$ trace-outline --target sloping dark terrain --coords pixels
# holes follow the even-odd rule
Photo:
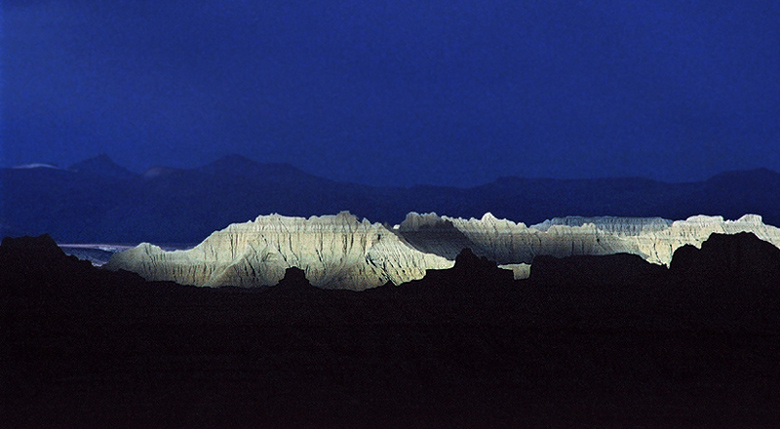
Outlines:
[[[778,427],[780,416],[780,250],[747,233],[733,236],[713,235],[701,248],[679,248],[670,269],[650,265],[632,255],[536,259],[529,280],[515,282],[510,274],[464,250],[451,270],[430,271],[422,281],[359,292],[321,290],[310,286],[300,270],[291,268],[278,286],[250,290],[231,288],[211,289],[145,282],[134,274],[106,272],[62,253],[50,237],[5,239],[0,247],[0,352],[2,366],[0,420],[8,427],[295,427]]]
[[[59,242],[115,242],[196,243],[232,222],[244,222],[263,214],[277,213],[295,216],[333,214],[346,210],[375,222],[400,223],[409,211],[434,212],[456,217],[480,217],[488,210],[498,217],[533,224],[558,215],[660,217],[680,219],[699,214],[717,214],[733,220],[747,213],[761,214],[767,224],[780,225],[780,201],[776,197],[780,184],[780,174],[767,170],[744,171],[725,173],[704,182],[671,184],[636,178],[569,180],[504,178],[491,183],[468,189],[428,186],[405,188],[378,187],[336,182],[309,175],[287,164],[261,164],[234,154],[197,169],[153,168],[143,174],[132,174],[103,156],[76,164],[67,170],[46,168],[26,169],[0,169],[0,235],[37,235],[48,233]]]

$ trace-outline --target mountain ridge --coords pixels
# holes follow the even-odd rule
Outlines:
[[[726,220],[720,216],[694,216],[684,220],[672,221],[656,218],[589,218],[557,219],[535,227],[495,217],[490,212],[479,218],[464,219],[432,214],[409,213],[402,224],[393,226],[362,220],[346,211],[336,215],[292,217],[276,214],[261,216],[244,223],[235,223],[214,233],[192,249],[181,251],[166,251],[147,243],[114,255],[104,267],[111,270],[123,269],[137,273],[148,280],[167,281],[199,286],[228,286],[255,287],[276,284],[284,275],[285,270],[294,267],[301,268],[314,285],[322,288],[359,290],[374,288],[390,283],[397,285],[423,278],[429,270],[450,269],[464,249],[470,249],[476,256],[496,262],[514,278],[521,279],[533,273],[535,261],[540,257],[596,256],[629,254],[647,262],[661,266],[669,266],[676,251],[685,245],[699,248],[713,233],[731,234],[749,232],[780,249],[780,229],[763,223],[759,215],[745,215],[735,220]]]
[[[138,174],[132,172],[117,164],[106,154],[101,154],[97,156],[71,165],[67,169],[71,171],[116,179],[128,179],[138,176]]]
[[[152,168],[142,174],[128,173],[104,155],[73,165],[90,172],[41,168],[33,169],[0,169],[0,235],[10,234],[37,235],[48,233],[60,242],[197,242],[227,224],[256,217],[258,213],[280,213],[290,216],[309,216],[346,210],[378,222],[399,224],[409,212],[444,213],[461,218],[478,217],[488,211],[499,217],[533,225],[558,216],[593,216],[656,217],[680,219],[703,213],[735,218],[745,213],[759,213],[768,224],[780,225],[780,202],[774,197],[780,185],[780,174],[764,169],[726,174],[705,182],[669,183],[637,178],[587,179],[537,179],[505,178],[470,188],[422,185],[410,187],[380,187],[338,182],[311,175],[288,164],[263,164],[235,154],[194,169]]]

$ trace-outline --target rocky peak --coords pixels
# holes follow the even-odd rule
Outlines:
[[[69,170],[85,174],[89,174],[97,176],[119,179],[125,179],[135,177],[138,175],[118,165],[106,154],[102,154],[98,156],[69,166]]]
[[[497,267],[496,263],[487,259],[486,257],[479,257],[469,248],[464,248],[458,255],[455,260],[454,270],[466,273],[478,273],[490,271]]]
[[[283,163],[260,163],[241,155],[235,154],[231,154],[205,165],[197,169],[199,172],[222,177],[233,177],[256,178],[262,177],[267,179],[280,178],[287,178],[297,176],[307,176],[306,174],[289,164]]]
[[[442,218],[435,213],[426,213],[422,214],[415,212],[410,212],[399,226],[400,231],[413,231],[425,228],[427,229],[436,228],[452,228],[452,223]]]
[[[273,289],[278,292],[304,292],[314,290],[314,288],[306,277],[305,271],[297,267],[290,267],[285,270],[284,276]]]
[[[749,278],[761,282],[765,281],[769,282],[776,281],[780,276],[780,250],[774,245],[760,239],[750,231],[733,234],[726,234],[714,233],[702,244],[700,250],[691,245],[682,246],[674,254],[670,268],[673,272],[691,276],[695,276],[722,281],[730,281],[735,278]]]
[[[36,237],[32,237],[26,236],[17,238],[7,237],[3,238],[0,247],[3,255],[13,254],[40,260],[48,260],[67,257],[64,253],[58,246],[52,237],[46,234]]]

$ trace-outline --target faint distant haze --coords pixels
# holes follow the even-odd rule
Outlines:
[[[0,167],[43,162],[66,166],[102,153],[138,173],[156,165],[190,168],[208,163],[228,153],[239,153],[261,162],[285,162],[316,175],[342,181],[382,185],[441,184],[465,186],[489,182],[500,176],[575,178],[613,176],[640,176],[671,182],[701,180],[721,171],[762,167],[780,171],[780,3],[772,0],[533,1],[471,0],[313,2],[300,0],[272,0],[260,2],[191,0],[110,2],[91,0],[2,1]]]

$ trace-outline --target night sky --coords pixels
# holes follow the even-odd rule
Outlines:
[[[0,167],[41,161],[65,166],[103,153],[138,173],[154,165],[193,168],[234,152],[262,162],[288,162],[310,173],[337,180],[386,185],[441,184],[464,186],[486,183],[500,176],[563,177],[640,176],[674,182],[699,180],[725,170],[766,167],[780,172],[780,2],[773,0],[502,1],[498,0],[206,1],[3,0],[2,5],[2,117]]]

